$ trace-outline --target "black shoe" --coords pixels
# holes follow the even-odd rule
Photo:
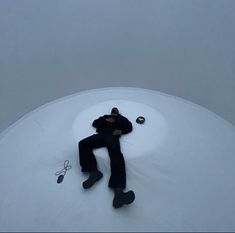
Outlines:
[[[98,170],[96,171],[90,172],[89,178],[85,181],[83,183],[83,185],[82,183],[84,189],[89,189],[91,187],[99,180],[103,177],[103,174],[99,171]]]
[[[115,195],[113,201],[113,207],[115,208],[119,208],[126,204],[130,204],[134,201],[135,197],[135,195],[133,191],[129,191],[125,193],[125,192],[118,190],[117,192],[115,189]]]

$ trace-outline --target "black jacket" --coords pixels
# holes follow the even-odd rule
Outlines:
[[[125,117],[120,114],[116,115],[118,116],[108,115],[106,114],[93,121],[92,126],[96,128],[96,132],[101,132],[111,134],[116,129],[122,130],[122,134],[126,134],[132,131],[133,127],[132,128],[132,123]],[[108,122],[104,119],[111,117],[115,119],[115,122],[113,123]],[[119,135],[118,135],[119,137],[121,136]]]

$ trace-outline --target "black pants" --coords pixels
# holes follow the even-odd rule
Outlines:
[[[126,188],[126,178],[125,163],[123,155],[120,149],[119,137],[110,134],[98,133],[83,139],[79,143],[79,152],[80,164],[83,172],[89,172],[97,170],[97,163],[93,151],[96,148],[107,147],[110,159],[111,169],[111,175],[109,181],[109,188]]]

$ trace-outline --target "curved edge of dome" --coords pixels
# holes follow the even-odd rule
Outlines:
[[[21,117],[9,126],[0,133],[0,139],[4,137],[12,128],[30,116],[34,113],[43,109],[52,104],[58,103],[64,101],[65,101],[76,96],[83,95],[88,93],[92,91],[99,92],[101,92],[107,90],[114,89],[119,90],[117,89],[136,90],[148,92],[152,92],[153,94],[157,94],[156,93],[160,95],[169,97],[191,105],[199,109],[205,110],[209,113],[214,115],[217,119],[221,120],[235,131],[235,125],[234,125],[230,122],[211,110],[201,105],[181,97],[165,93],[157,90],[139,87],[125,86],[111,86],[109,87],[96,88],[90,89],[82,90],[78,92],[65,96],[55,99],[35,108],[35,109],[31,111],[26,113]]]

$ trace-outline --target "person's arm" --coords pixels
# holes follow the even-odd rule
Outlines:
[[[99,128],[103,126],[105,122],[106,115],[102,116],[97,119],[93,121],[92,126],[96,128]]]
[[[118,126],[118,130],[121,130],[121,134],[126,134],[131,132],[133,128],[132,124],[127,118],[122,116],[121,123],[119,127]]]

